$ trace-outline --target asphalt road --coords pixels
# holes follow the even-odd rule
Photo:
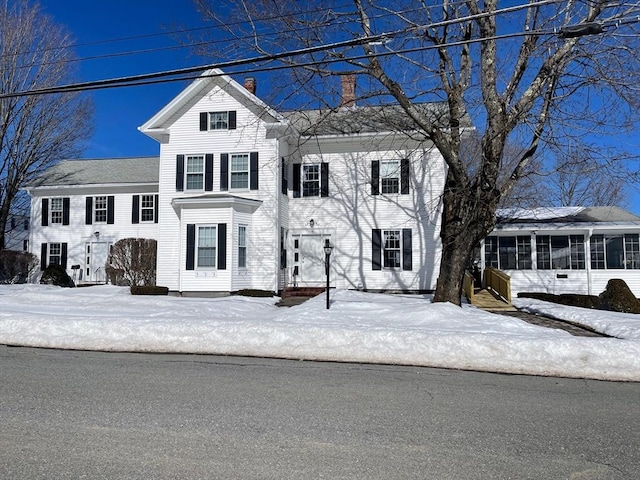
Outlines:
[[[640,479],[640,384],[504,375],[422,368],[305,362],[233,357],[109,353],[43,350],[0,346],[0,479],[482,479]]]

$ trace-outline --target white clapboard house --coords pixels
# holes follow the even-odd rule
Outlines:
[[[255,95],[255,80],[249,79],[242,85],[215,70],[197,79],[138,129],[159,142],[160,157],[62,161],[25,188],[31,196],[30,250],[40,258],[42,268],[53,262],[63,264],[78,282],[105,282],[105,262],[111,245],[123,237],[155,238],[158,242],[156,283],[179,295],[215,295],[251,288],[279,292],[287,287],[322,286],[326,283],[324,248],[327,240],[333,247],[330,259],[331,287],[383,291],[434,291],[439,270],[441,201],[446,169],[443,159],[431,143],[418,140],[407,127],[398,107],[355,106],[353,77],[344,77],[342,106],[332,109],[276,112]],[[545,272],[533,230],[528,231],[531,263],[510,263],[506,238],[515,238],[518,260],[527,250],[520,238],[527,230],[514,232],[504,225],[482,247],[479,263],[501,267],[519,279],[513,281],[526,290],[526,280],[537,290],[551,290],[546,273],[560,281],[564,263],[551,263],[553,271]],[[572,290],[589,290],[595,275],[587,274],[588,248],[597,248],[584,237],[584,274],[579,277],[570,268],[567,279],[577,279]],[[608,245],[609,234],[634,236],[637,249],[638,225],[628,221],[618,229],[603,231],[603,245]],[[443,115],[443,104],[424,104],[419,107],[434,118]],[[550,238],[563,227],[556,223],[545,230]],[[569,242],[578,233],[572,225]],[[552,258],[560,250],[549,246]],[[590,235],[586,224],[580,234]]]

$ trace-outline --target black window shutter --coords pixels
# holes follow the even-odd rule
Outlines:
[[[227,227],[226,223],[222,223],[218,225],[217,231],[218,236],[217,240],[218,244],[217,247],[218,251],[217,256],[217,270],[226,270],[226,233]]]
[[[213,170],[214,158],[213,154],[205,154],[205,191],[213,191]]]
[[[372,229],[372,270],[381,270],[382,245],[381,236],[381,229]]]
[[[321,197],[328,197],[329,193],[329,163],[323,162],[325,163],[321,163]]]
[[[154,223],[158,223],[158,219],[159,203],[159,195],[156,194],[154,197]]]
[[[301,164],[293,164],[293,197],[298,199],[301,195]]]
[[[199,130],[202,131],[207,131],[208,129],[208,112],[200,112],[199,117]]]
[[[176,191],[184,191],[184,155],[177,155],[176,160]]]
[[[68,244],[66,243],[62,243],[61,246],[61,264],[62,268],[66,270],[67,266],[68,250]]]
[[[401,159],[401,194],[409,194],[410,165],[408,159]]]
[[[70,217],[70,199],[69,197],[65,197],[64,199],[63,197],[63,225],[69,225]]]
[[[132,200],[132,224],[138,224],[139,222],[140,200],[140,195],[133,195]]]
[[[379,184],[380,162],[376,160],[371,162],[371,195],[379,195]]]
[[[259,186],[259,180],[258,159],[258,152],[250,152],[250,190],[258,190]]]
[[[114,224],[114,196],[108,196],[107,199],[107,224]]]
[[[281,160],[281,193],[285,195],[287,194],[288,187],[287,182],[287,166],[284,157]]]
[[[228,129],[236,129],[236,122],[237,124],[236,115],[236,111],[229,111],[228,114]]]
[[[228,157],[229,157],[227,153],[223,153],[220,157],[220,191],[228,191]]]
[[[402,241],[403,259],[403,264],[402,266],[403,270],[412,270],[412,229],[403,229],[402,232],[403,237]]]
[[[88,226],[92,224],[93,214],[93,197],[88,197],[86,198],[85,209],[85,222]]]
[[[48,245],[47,243],[42,243],[41,246],[41,270],[45,269],[47,265],[47,261]]]
[[[187,224],[186,260],[186,270],[194,270],[195,264],[195,224]]]
[[[41,225],[44,226],[48,226],[49,208],[49,199],[45,198],[42,199]]]

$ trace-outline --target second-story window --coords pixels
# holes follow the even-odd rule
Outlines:
[[[50,203],[50,224],[63,224],[63,209],[64,211],[63,202],[63,198],[51,198]]]
[[[302,165],[302,197],[315,196],[320,196],[320,164],[311,164],[309,165]]]
[[[383,194],[395,194],[400,192],[400,162],[396,160],[392,160],[390,161],[381,161],[380,166],[381,188]]]
[[[202,190],[204,187],[204,158],[201,154],[196,156],[187,156],[186,161],[186,190]]]
[[[107,223],[107,196],[98,196],[94,198],[94,223]]]
[[[245,189],[249,188],[249,154],[231,154],[230,171],[230,185],[232,189],[238,188],[241,189]]]

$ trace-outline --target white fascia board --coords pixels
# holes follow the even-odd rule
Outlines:
[[[195,80],[174,98],[150,119],[138,128],[138,130],[157,140],[159,135],[167,134],[168,130],[160,126],[189,100],[200,92],[207,90],[208,86],[216,83],[229,86],[245,99],[247,103],[251,103],[263,110],[279,122],[284,122],[283,117],[277,112],[229,76],[225,74],[219,69],[211,69],[203,73],[201,77]]]
[[[261,200],[251,199],[229,195],[202,195],[204,196],[192,197],[182,197],[174,198],[171,203],[174,209],[185,208],[201,208],[205,207],[218,208],[226,208],[238,206],[242,206],[249,207],[253,213],[263,203]]]
[[[640,230],[640,222],[578,222],[574,223],[568,222],[563,223],[520,223],[504,225],[497,225],[492,232],[496,232],[507,233],[511,231],[534,231],[538,234],[542,233],[552,235],[557,234],[561,234],[565,231],[576,230],[623,230],[627,229],[636,230]]]
[[[122,193],[127,193],[116,190],[137,191],[142,191],[142,189],[146,189],[148,191],[158,192],[158,182],[147,182],[143,183],[91,184],[63,185],[46,185],[30,187],[24,187],[20,189],[31,195],[42,195],[47,193],[45,192],[53,192],[70,191],[69,194],[77,194],[77,191],[82,190],[103,190],[112,192],[113,194]]]

